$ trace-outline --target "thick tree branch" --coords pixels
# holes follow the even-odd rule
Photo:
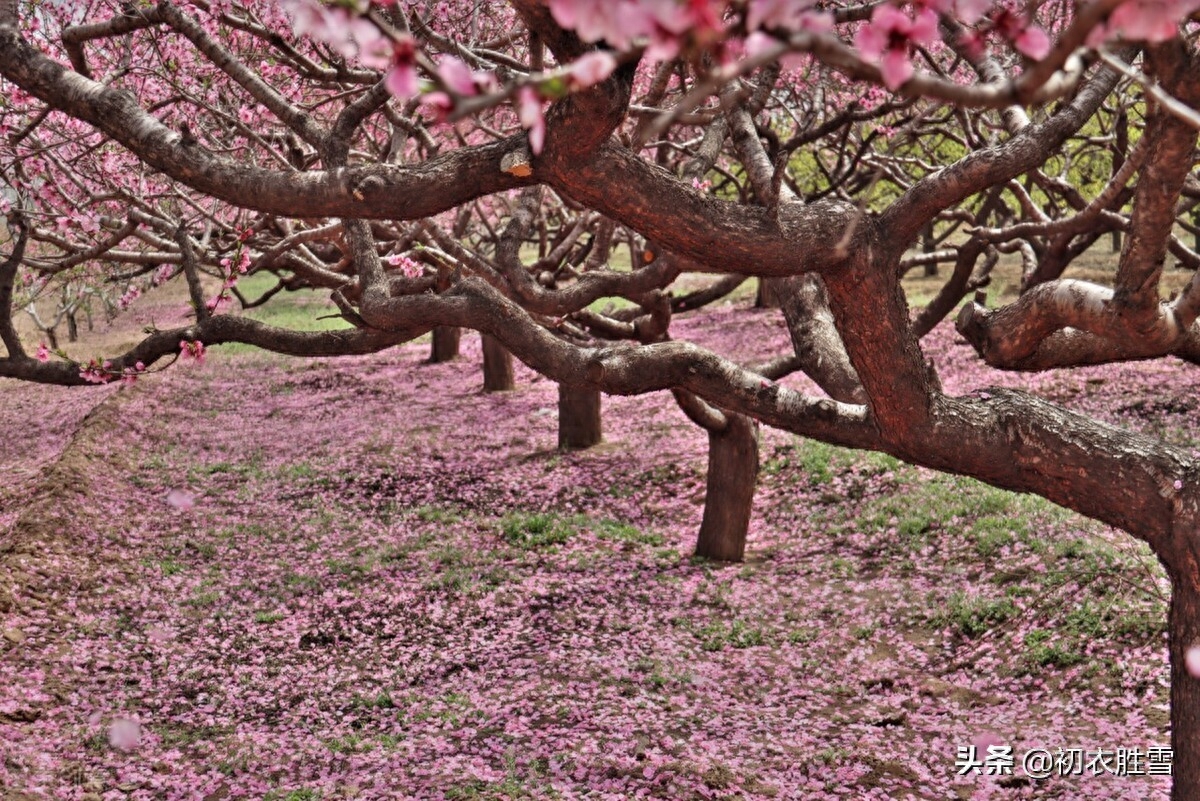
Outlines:
[[[21,214],[9,214],[7,222],[10,238],[13,238],[13,247],[9,256],[0,265],[0,341],[5,345],[9,358],[23,358],[25,353],[19,337],[16,332],[12,317],[15,282],[18,269],[23,259],[29,236],[29,227]],[[16,235],[13,237],[14,228]]]
[[[524,139],[524,134],[485,145],[463,148],[414,166],[373,165],[309,172],[278,172],[241,164],[213,155],[195,143],[189,143],[144,110],[129,93],[101,85],[59,65],[26,43],[12,28],[0,27],[0,73],[26,91],[115,139],[150,166],[199,191],[241,207],[291,217],[350,217],[411,220],[429,217],[481,196],[529,183],[501,171],[500,162],[505,153]]]

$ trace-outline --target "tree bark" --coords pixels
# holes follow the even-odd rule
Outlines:
[[[452,326],[436,326],[432,332],[432,344],[429,362],[434,364],[452,361],[458,357],[461,337],[461,328]]]
[[[716,560],[738,562],[743,560],[759,466],[757,422],[743,415],[727,412],[728,424],[723,431],[709,431],[709,450],[705,505],[696,547],[696,555]]]
[[[774,279],[761,278],[759,282],[755,305],[757,308],[779,308],[781,304],[780,289]]]
[[[933,229],[933,223],[931,222],[922,229],[920,237],[921,243],[921,250],[925,253],[933,253],[936,249],[936,242]],[[938,275],[938,266],[937,262],[930,262],[924,266],[924,277],[934,277]]]
[[[559,418],[558,445],[560,449],[568,450],[583,449],[599,444],[602,439],[601,414],[601,393],[596,390],[559,384],[559,399],[558,406]]]
[[[499,341],[486,334],[482,336],[484,392],[510,391],[515,389],[512,355]]]
[[[1177,565],[1175,570],[1170,570],[1173,588],[1168,620],[1171,682],[1171,746],[1173,751],[1172,770],[1173,776],[1172,801],[1192,801],[1200,797],[1200,678],[1190,674],[1185,663],[1189,648],[1200,647],[1200,577],[1195,569],[1180,571]],[[1196,562],[1184,559],[1186,566],[1194,568]]]

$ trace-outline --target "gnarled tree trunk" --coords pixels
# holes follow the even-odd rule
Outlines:
[[[722,561],[742,561],[744,554],[759,466],[757,422],[743,415],[726,412],[727,426],[722,430],[708,430],[709,446],[705,504],[695,555]]]
[[[484,392],[509,391],[515,389],[512,355],[500,342],[489,335],[483,334],[482,339]]]
[[[596,390],[559,384],[558,422],[558,447],[565,450],[583,449],[599,444],[602,439],[601,414],[601,393]]]
[[[458,357],[461,338],[461,328],[452,326],[436,326],[432,332],[432,344],[429,362],[434,364],[448,362]]]

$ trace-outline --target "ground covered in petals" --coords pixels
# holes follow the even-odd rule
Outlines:
[[[1148,749],[1168,744],[1163,579],[1150,554],[1131,539],[1036,499],[775,432],[763,432],[761,480],[746,564],[727,566],[690,558],[702,509],[706,438],[663,396],[605,399],[605,444],[583,453],[556,452],[556,386],[521,369],[515,393],[482,394],[477,339],[466,337],[461,361],[429,366],[424,344],[336,362],[213,353],[203,366],[177,367],[123,389],[56,390],[0,383],[0,630],[0,794],[6,799],[630,799],[1166,798],[1168,779],[1115,770],[1031,780],[1020,767],[1029,749]],[[1196,372],[1172,362],[1016,377],[983,371],[948,328],[925,342],[950,393],[976,392],[991,384],[1028,386],[1081,410],[1191,444]],[[766,355],[787,338],[777,314],[724,308],[680,324],[681,332],[745,359]],[[1013,776],[957,775],[960,747],[1013,746]]]

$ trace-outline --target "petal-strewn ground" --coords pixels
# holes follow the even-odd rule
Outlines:
[[[519,368],[517,392],[482,395],[477,340],[468,337],[459,363],[426,365],[424,344],[340,361],[290,361],[245,354],[169,370],[125,389],[59,390],[0,383],[0,541],[12,544],[0,557],[0,795],[7,799],[742,798],[749,799],[1166,798],[1157,747],[1168,745],[1162,579],[1147,551],[1126,537],[1033,498],[768,431],[747,562],[727,567],[689,558],[702,509],[706,439],[664,396],[605,399],[605,444],[585,453],[556,453],[556,386]],[[1176,364],[1133,365],[1019,378],[983,371],[944,327],[925,346],[943,367],[947,392],[966,392],[991,383],[1027,385],[1091,413],[1189,442],[1196,375]],[[718,310],[679,326],[697,339],[747,358],[767,353],[787,336],[773,313]],[[1032,748],[1083,749],[1084,774],[1031,781],[1020,763]],[[989,745],[1013,747],[1014,776],[958,775],[958,749],[973,746],[982,760]],[[195,495],[190,510],[166,503],[172,489]]]

